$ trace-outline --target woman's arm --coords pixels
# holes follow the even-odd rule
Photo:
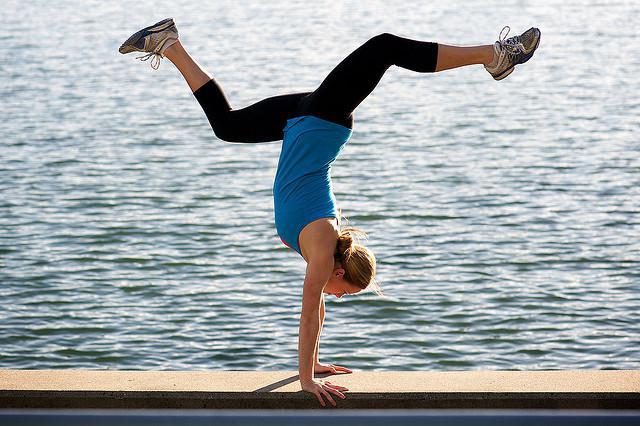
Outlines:
[[[320,312],[320,323],[318,337],[315,349],[314,364],[319,364],[319,346],[320,338],[323,328],[324,321],[325,315],[325,305],[324,294],[321,295]]]
[[[303,255],[307,263],[307,267],[303,289],[303,295],[299,334],[299,378],[303,390],[314,394],[322,406],[325,406],[324,396],[334,407],[336,404],[329,392],[342,398],[346,397],[340,391],[349,389],[321,380],[314,380],[315,353],[319,342],[319,336],[323,319],[321,315],[324,288],[332,275],[335,266],[334,257],[338,235],[335,223],[331,220],[326,218],[317,220],[307,225],[300,233],[299,240]]]
[[[304,283],[303,292],[302,310],[300,319],[299,340],[298,350],[299,352],[299,377],[303,388],[313,382],[314,354],[319,337],[320,327],[320,308],[322,299],[322,292],[326,283],[329,279],[333,268],[333,258],[327,257],[313,260],[308,264]]]
[[[347,373],[351,373],[353,371],[343,366],[332,364],[321,364],[319,361],[319,346],[320,338],[322,333],[325,316],[325,307],[324,292],[321,297],[320,312],[320,325],[316,345],[314,359],[314,373],[318,374],[327,373],[334,374]],[[345,390],[347,388],[342,388]]]

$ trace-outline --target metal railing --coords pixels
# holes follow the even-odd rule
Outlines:
[[[162,426],[166,425],[193,426],[209,425],[224,426],[247,426],[251,425],[266,426],[361,426],[412,426],[416,425],[435,426],[494,426],[498,425],[537,426],[640,426],[640,411],[630,410],[486,410],[341,410],[319,409],[315,410],[101,410],[0,410],[0,425],[5,426],[123,426]]]

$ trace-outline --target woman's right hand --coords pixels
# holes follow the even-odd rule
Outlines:
[[[301,383],[303,391],[309,392],[315,395],[318,399],[322,407],[325,407],[326,404],[323,398],[323,395],[335,408],[336,404],[330,393],[332,393],[338,396],[343,399],[345,399],[345,395],[340,391],[347,391],[348,389],[339,385],[335,385],[330,382],[322,380],[315,380],[305,383]]]

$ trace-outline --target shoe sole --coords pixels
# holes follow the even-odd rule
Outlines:
[[[141,38],[146,36],[151,33],[158,32],[162,31],[174,25],[173,18],[167,18],[152,25],[144,28],[135,33],[131,36],[120,46],[119,51],[124,54],[129,52],[122,52],[123,49],[129,46],[134,46]]]
[[[505,78],[512,73],[515,67],[515,65],[522,64],[528,61],[533,55],[537,49],[540,43],[541,35],[541,33],[540,33],[537,40],[536,44],[530,53],[524,56],[523,57],[520,62],[518,62],[511,67],[505,70],[500,74],[496,76],[494,76],[494,79],[498,81],[503,79]]]
[[[512,73],[515,68],[515,64],[514,66],[504,70],[501,74],[493,76],[494,80],[498,80],[497,81],[501,80],[505,78]]]

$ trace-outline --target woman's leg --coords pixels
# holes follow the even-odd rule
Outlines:
[[[242,109],[233,110],[219,85],[187,52],[178,40],[164,51],[164,55],[178,68],[204,111],[216,136],[225,141],[253,143],[281,140],[283,136],[282,131],[288,118],[292,117],[302,98],[310,92],[288,94],[268,98]]]
[[[487,45],[467,47],[461,47],[438,44],[438,50],[437,65],[435,71],[436,72],[474,64],[481,64],[486,65],[492,62],[494,55],[493,45]]]
[[[192,92],[195,92],[212,78],[185,50],[179,39],[164,51],[164,55],[174,64],[184,77]]]
[[[489,64],[493,58],[493,45],[470,47],[458,47],[408,39],[384,32],[370,39],[354,51],[335,67],[318,88],[303,100],[300,112],[315,115],[351,128],[353,119],[351,115],[355,109],[374,89],[388,68],[392,65],[423,73],[440,71],[472,64]]]

